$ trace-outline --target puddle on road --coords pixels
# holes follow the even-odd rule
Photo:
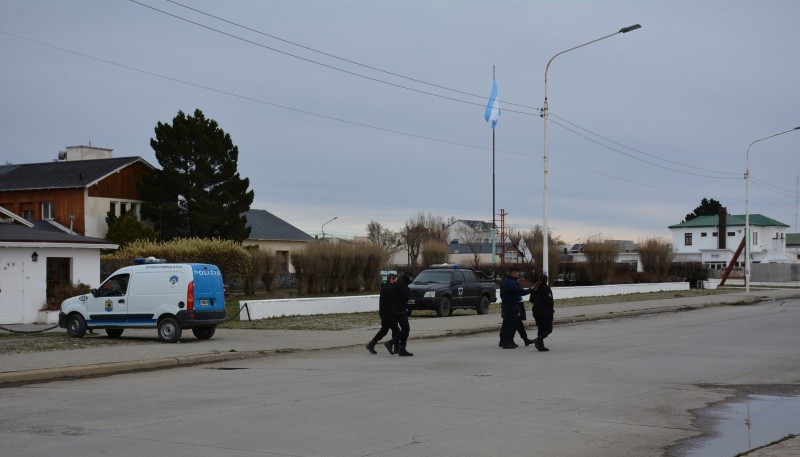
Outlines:
[[[754,448],[760,447],[791,434],[800,434],[800,396],[779,396],[750,394],[745,397],[715,405],[703,411],[698,412],[699,419],[708,424],[708,433],[685,441],[681,447],[685,452],[678,454],[684,457],[731,457]]]

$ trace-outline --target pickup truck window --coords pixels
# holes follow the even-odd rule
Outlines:
[[[452,272],[446,271],[433,271],[427,270],[422,272],[414,279],[414,283],[418,284],[433,283],[449,284],[451,280],[452,276]]]
[[[469,283],[473,283],[478,281],[473,271],[469,270],[463,270],[462,272],[464,276],[465,282]]]

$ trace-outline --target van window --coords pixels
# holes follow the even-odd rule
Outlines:
[[[124,296],[127,291],[129,280],[129,274],[124,274],[114,275],[104,282],[97,291],[97,296],[101,297]]]

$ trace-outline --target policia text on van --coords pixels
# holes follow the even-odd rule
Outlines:
[[[125,328],[157,328],[159,340],[165,342],[178,342],[183,328],[190,328],[197,339],[209,339],[214,335],[217,324],[223,323],[225,319],[224,289],[222,276],[218,266],[207,264],[181,263],[146,263],[120,268],[89,294],[66,299],[62,304],[59,316],[59,326],[66,329],[71,337],[83,337],[88,329],[104,329],[110,337],[119,337]]]

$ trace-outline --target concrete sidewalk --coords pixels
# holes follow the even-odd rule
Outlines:
[[[165,344],[158,341],[155,330],[126,330],[123,338],[136,338],[136,344],[66,350],[0,355],[0,387],[4,386],[82,377],[98,376],[142,370],[162,369],[197,364],[266,356],[272,354],[296,351],[351,347],[359,351],[374,334],[378,327],[370,327],[338,331],[252,330],[219,329],[211,340],[198,340],[188,331],[177,344]],[[556,308],[555,326],[583,321],[655,313],[672,312],[724,305],[740,304],[800,297],[800,289],[780,290],[752,290],[749,296],[742,291],[728,294],[633,302]],[[489,314],[417,319],[411,318],[411,340],[425,338],[465,335],[486,332],[498,332],[500,325],[500,314]],[[37,326],[17,326],[17,328],[31,330]],[[64,328],[50,331],[65,332]],[[527,326],[534,325],[530,318]]]

